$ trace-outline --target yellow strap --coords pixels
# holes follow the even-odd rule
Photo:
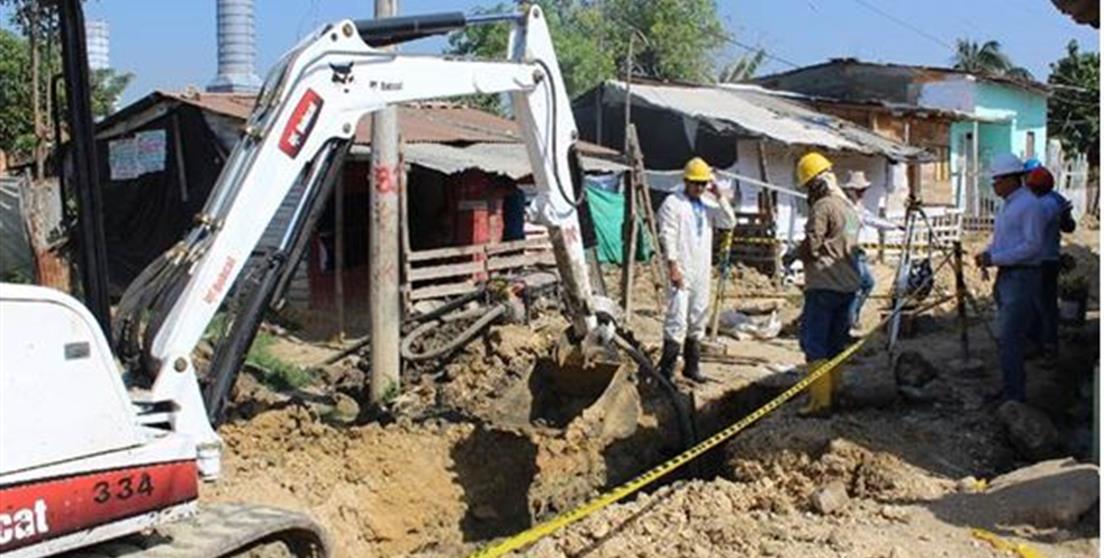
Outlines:
[[[470,557],[497,557],[522,548],[560,529],[578,521],[634,493],[727,440],[777,408],[856,353],[873,333],[857,341],[835,357],[813,370],[803,379],[763,406],[728,427],[664,463],[568,512],[564,513],[504,540],[473,553]]]
[[[510,552],[521,549],[549,535],[631,495],[719,445],[776,409],[855,354],[870,338],[892,319],[896,311],[883,318],[879,325],[834,357],[808,372],[807,376],[764,405],[734,423],[680,454],[606,493],[600,495],[578,507],[503,540],[485,547],[471,554],[470,558],[500,557]],[[948,255],[933,272],[933,276],[951,259]],[[1023,558],[1043,558],[1037,554]]]
[[[1003,552],[1013,552],[1022,558],[1044,558],[1044,555],[1039,551],[1024,543],[1014,543],[1006,540],[991,532],[978,528],[973,528],[971,531],[972,536],[980,540],[987,542],[997,550]]]

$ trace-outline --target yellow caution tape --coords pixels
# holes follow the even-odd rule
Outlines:
[[[728,427],[664,463],[568,512],[564,513],[493,545],[488,546],[470,555],[471,558],[484,557],[498,557],[527,546],[560,529],[576,522],[636,492],[729,439],[752,424],[776,409],[820,378],[855,354],[862,346],[879,328],[875,328],[871,333],[855,342],[835,357],[808,373],[806,377],[766,404]]]
[[[974,538],[987,542],[1000,552],[1012,552],[1023,558],[1044,558],[1044,555],[1039,551],[1024,543],[1017,543],[1006,541],[994,533],[978,528],[972,528],[971,533]]]
[[[778,408],[820,378],[850,358],[876,333],[893,318],[895,312],[883,318],[879,325],[831,359],[807,373],[806,377],[761,407],[682,453],[606,493],[602,494],[580,506],[494,544],[489,545],[469,555],[469,558],[499,557],[513,551],[519,550],[549,535],[631,495],[719,445]],[[933,277],[950,259],[949,255],[933,272]],[[1042,558],[1039,554],[1023,558]]]

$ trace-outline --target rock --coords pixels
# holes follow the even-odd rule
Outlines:
[[[814,510],[823,515],[829,515],[837,512],[843,509],[849,503],[849,497],[847,493],[846,488],[841,481],[832,481],[814,492],[811,496],[811,504]]]
[[[898,356],[894,365],[894,372],[898,386],[922,387],[938,376],[938,370],[924,355],[917,351],[904,351]]]
[[[881,507],[879,514],[885,519],[902,523],[908,523],[911,519],[909,511],[903,507],[888,505],[888,504]]]
[[[530,556],[534,558],[561,558],[565,557],[565,553],[557,547],[553,539],[549,538],[544,538],[539,541],[526,552],[526,556]]]
[[[882,370],[868,366],[845,367],[839,392],[838,400],[841,405],[848,408],[878,408],[890,406],[896,401],[898,395],[895,380]]]
[[[1025,523],[1042,528],[1071,526],[1099,501],[1099,469],[1095,465],[1078,463],[1071,458],[1040,462],[993,479],[985,493],[986,504],[999,513],[999,520],[1010,523]]]
[[[1015,401],[1007,401],[997,409],[997,416],[1002,423],[1015,448],[1024,458],[1034,461],[1053,457],[1057,454],[1060,447],[1060,438],[1057,430],[1051,421],[1044,413],[1025,404]]]
[[[343,393],[338,392],[333,395],[334,400],[334,404],[330,413],[329,418],[340,424],[350,424],[356,421],[360,413],[360,406],[353,398]]]

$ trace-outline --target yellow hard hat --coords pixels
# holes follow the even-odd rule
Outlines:
[[[806,186],[811,179],[832,168],[832,163],[824,156],[817,152],[810,152],[800,158],[797,164],[797,171],[798,185],[802,187]]]
[[[696,182],[708,182],[713,180],[713,173],[711,167],[700,157],[694,157],[687,162],[684,169],[684,180]]]

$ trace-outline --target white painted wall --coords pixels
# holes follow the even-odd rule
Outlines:
[[[976,81],[969,76],[955,76],[944,80],[920,84],[918,88],[917,103],[921,106],[973,113],[976,107]]]

